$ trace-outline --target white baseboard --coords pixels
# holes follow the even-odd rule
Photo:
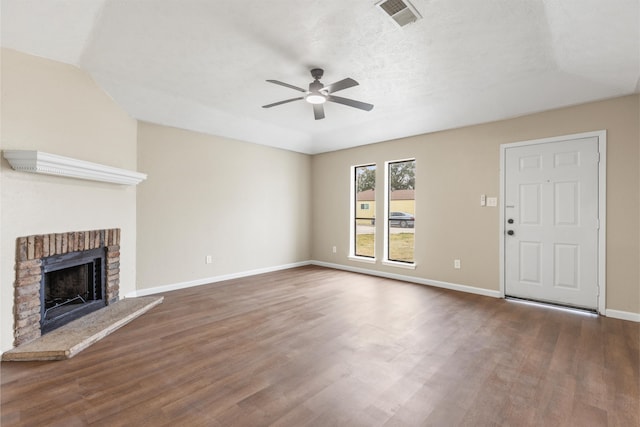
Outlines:
[[[217,276],[172,284],[151,288],[137,290],[126,295],[125,298],[153,295],[161,293],[234,279],[241,278],[308,265],[315,265],[330,268],[375,276],[452,290],[496,298],[502,298],[500,291],[480,288],[464,285],[386,272],[319,261],[315,260],[307,261],[276,266]],[[640,313],[627,312],[617,310],[607,309],[605,315],[608,317],[636,322],[640,322]]]
[[[128,293],[125,298],[145,296],[151,295],[198,286],[208,284],[245,277],[282,270],[309,265],[309,261],[288,264],[252,270],[236,273],[199,279],[156,287],[143,289],[139,289],[133,292]]]
[[[354,272],[403,281],[424,285],[475,294],[497,298],[503,298],[498,290],[491,290],[464,285],[434,280],[426,279],[410,276],[362,268],[348,266],[312,260],[309,264],[330,268]]]
[[[608,317],[636,322],[640,322],[640,313],[636,313],[616,310],[608,309],[605,311],[605,315]]]

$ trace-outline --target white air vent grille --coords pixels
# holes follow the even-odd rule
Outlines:
[[[398,26],[402,27],[416,21],[422,17],[412,4],[407,0],[383,0],[375,4],[388,15],[391,17]]]

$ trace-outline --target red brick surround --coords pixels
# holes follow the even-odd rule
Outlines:
[[[16,273],[14,300],[14,346],[18,346],[41,336],[40,327],[40,286],[42,275],[42,259],[51,256],[92,249],[106,248],[105,284],[106,305],[119,300],[120,244],[120,229],[105,229],[97,230],[25,236],[17,239],[16,263],[15,267]]]

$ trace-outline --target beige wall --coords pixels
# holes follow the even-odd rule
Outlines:
[[[136,121],[123,112],[85,73],[71,66],[2,48],[2,75],[1,148],[37,150],[132,170],[136,169]],[[131,187],[13,171],[3,157],[0,164],[0,230],[0,350],[5,351],[13,346],[13,294],[15,245],[16,237],[35,234],[118,227],[122,229],[120,290],[121,296],[135,289],[136,242],[136,188]]]
[[[140,290],[296,263],[310,259],[309,237],[310,232],[310,157],[306,155],[148,123],[140,123],[138,131],[138,167],[149,174],[148,180],[138,186],[138,270],[137,283]],[[212,255],[212,264],[205,264],[205,255]]]
[[[638,173],[640,161],[639,96],[635,95],[546,112],[498,122],[413,137],[314,156],[312,160],[312,210],[314,214],[312,233],[312,258],[319,261],[400,274],[499,291],[499,213],[497,208],[479,207],[479,195],[499,196],[499,144],[605,129],[608,131],[607,174],[607,308],[640,314],[640,276],[637,265],[640,261],[639,216],[640,183]],[[381,265],[380,260],[373,266],[348,260],[349,234],[349,192],[350,166],[376,161],[379,166],[377,180],[382,183],[384,161],[416,157],[416,270],[397,269]],[[453,269],[454,258],[462,259],[462,270]],[[380,237],[376,243],[376,253],[381,255],[383,242]],[[383,217],[383,206],[379,204],[376,217]],[[378,223],[378,236],[382,235],[382,223]],[[383,198],[381,186],[375,198]],[[338,246],[338,254],[332,254],[332,246]]]

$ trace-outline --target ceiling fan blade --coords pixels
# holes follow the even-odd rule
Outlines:
[[[324,109],[322,104],[313,104],[313,108],[315,119],[316,120],[324,119],[325,118]]]
[[[279,105],[287,103],[294,101],[301,100],[305,98],[303,97],[296,97],[298,98],[294,98],[285,100],[270,104],[262,106],[262,108],[268,108]]]
[[[282,82],[275,80],[265,80],[268,82],[272,83],[286,87],[302,92],[307,92],[307,90],[305,89]]]
[[[322,90],[327,92],[330,93],[334,93],[341,90],[356,86],[360,83],[350,78],[345,78],[347,79],[344,79],[324,87]]]
[[[340,97],[331,95],[328,95],[327,100],[333,102],[339,103],[345,105],[363,110],[368,111],[372,110],[374,106],[371,104],[366,103],[350,99]]]

